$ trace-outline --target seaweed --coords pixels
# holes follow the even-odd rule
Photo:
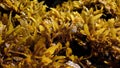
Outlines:
[[[108,1],[102,0],[64,0],[66,1],[60,0],[51,1],[45,0],[1,0],[0,3],[0,68],[116,68],[120,67],[120,9],[119,0],[106,0]]]

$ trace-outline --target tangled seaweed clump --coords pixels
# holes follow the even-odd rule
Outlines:
[[[53,8],[48,6],[44,3],[44,1],[39,2],[36,0],[1,0],[0,3],[0,68],[54,68],[107,68],[111,67],[112,68],[116,68],[120,67],[120,8],[120,1],[118,0],[69,0],[61,4],[55,5],[57,6]]]

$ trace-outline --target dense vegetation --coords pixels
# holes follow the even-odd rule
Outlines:
[[[66,1],[60,0],[53,1],[45,0],[12,0],[0,0],[0,68],[111,68],[116,68],[120,67],[120,4],[120,0],[64,0]]]

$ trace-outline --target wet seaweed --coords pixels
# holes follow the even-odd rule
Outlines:
[[[55,1],[51,4],[52,1],[44,0],[38,1],[40,0],[1,0],[0,3],[0,68],[116,68],[120,67],[120,13],[120,9],[119,0],[107,0],[109,1],[101,0],[64,0],[66,1],[60,0],[62,1],[58,0]]]

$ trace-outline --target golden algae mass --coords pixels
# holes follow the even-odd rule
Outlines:
[[[119,0],[70,0],[66,0],[63,2],[59,0],[56,0],[52,3],[49,2],[49,6],[47,0],[44,0],[39,2],[39,0],[1,0],[0,3],[0,68],[116,68],[120,67],[120,9]]]

